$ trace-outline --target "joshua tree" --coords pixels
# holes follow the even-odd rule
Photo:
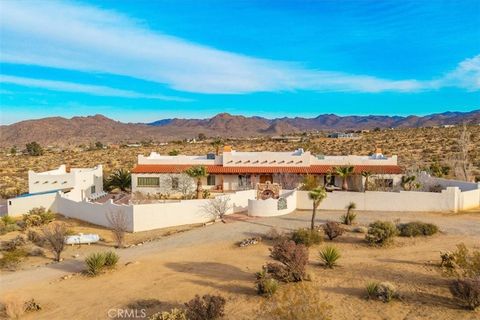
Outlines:
[[[131,188],[131,176],[129,171],[124,169],[117,169],[109,176],[107,180],[107,184],[108,188],[112,190],[117,188],[125,192]]]
[[[196,189],[197,199],[202,199],[202,184],[201,179],[204,177],[208,176],[207,169],[203,166],[195,166],[186,170],[185,173],[189,176],[194,179],[197,179],[197,187]]]
[[[362,171],[362,175],[365,179],[364,186],[364,191],[367,191],[368,189],[369,179],[373,174],[372,172],[366,171]]]
[[[311,230],[314,230],[315,219],[316,215],[316,211],[321,202],[328,196],[324,187],[319,187],[309,192],[309,197],[313,202],[311,225]]]
[[[352,175],[354,170],[354,167],[352,166],[344,166],[340,167],[336,167],[335,169],[335,173],[340,176],[343,180],[342,186],[342,190],[348,190],[348,180],[347,182],[348,177]]]
[[[211,143],[211,144],[214,148],[215,146],[215,153],[218,157],[219,153],[219,149],[222,144],[223,146],[223,140],[219,138],[217,138],[212,142]]]
[[[343,217],[342,215],[342,222],[347,225],[351,225],[352,224],[356,217],[356,215],[353,211],[355,208],[356,210],[356,204],[353,202],[351,202],[346,206],[347,212]]]

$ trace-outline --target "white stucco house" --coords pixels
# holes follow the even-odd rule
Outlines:
[[[74,201],[81,201],[91,198],[95,198],[103,194],[103,166],[99,165],[93,168],[73,168],[68,171],[65,165],[61,165],[58,169],[37,173],[29,169],[28,178],[29,192],[12,199],[7,199],[7,209],[8,215],[19,215],[27,212],[32,208],[41,206],[49,209],[52,205],[58,192],[62,192],[63,196]]]
[[[159,193],[173,193],[178,191],[180,179],[184,179],[184,171],[193,166],[205,166],[209,175],[202,180],[203,188],[215,191],[235,191],[255,188],[256,183],[264,183],[268,181],[283,185],[294,182],[299,183],[304,175],[312,175],[316,177],[320,184],[334,188],[340,188],[343,180],[335,174],[335,167],[353,166],[354,174],[348,178],[349,191],[362,191],[364,183],[362,172],[368,171],[375,175],[371,179],[389,187],[393,188],[401,182],[402,171],[397,162],[397,156],[385,157],[378,148],[372,156],[359,156],[355,155],[341,156],[331,156],[315,155],[300,148],[292,152],[237,152],[227,145],[220,155],[211,154],[195,156],[178,155],[174,156],[163,155],[153,152],[148,156],[138,155],[138,165],[132,170],[132,191],[137,192],[154,194]]]

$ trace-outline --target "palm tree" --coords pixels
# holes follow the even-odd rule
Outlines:
[[[223,146],[223,140],[219,138],[216,138],[215,140],[211,142],[211,144],[214,148],[215,146],[215,153],[218,157],[219,153],[219,149],[222,144]]]
[[[195,166],[186,170],[185,173],[189,176],[194,179],[197,179],[197,187],[196,189],[197,199],[202,199],[202,184],[201,179],[204,177],[208,176],[207,169],[203,166]]]
[[[316,215],[316,211],[321,202],[328,196],[324,187],[319,187],[309,192],[309,199],[313,201],[313,206],[311,224],[311,230],[314,230],[315,219]]]
[[[348,183],[347,181],[348,177],[352,175],[354,170],[354,167],[352,166],[344,166],[340,167],[336,167],[335,169],[335,173],[340,176],[343,180],[342,186],[342,190],[348,190]]]
[[[369,179],[373,174],[372,172],[368,171],[362,171],[361,175],[365,178],[364,187],[364,191],[367,191],[368,189]]]
[[[112,172],[106,181],[107,190],[119,189],[124,192],[125,192],[131,188],[131,176],[129,171],[124,169],[118,169]]]

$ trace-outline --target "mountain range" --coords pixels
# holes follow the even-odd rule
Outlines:
[[[450,112],[440,113],[423,116],[381,116],[377,115],[359,116],[340,116],[333,114],[323,114],[313,118],[306,118],[302,117],[269,119],[255,116],[251,117],[221,113],[211,118],[203,119],[164,119],[149,123],[124,123],[110,119],[102,115],[70,118],[54,117],[23,121],[9,125],[0,125],[0,146],[4,147],[17,146],[22,146],[26,143],[36,141],[43,145],[77,145],[100,141],[104,143],[116,143],[133,142],[145,140],[165,141],[196,137],[200,133],[210,136],[233,137],[265,136],[287,134],[317,130],[337,131],[346,130],[355,130],[379,128],[405,128],[435,126],[466,123],[473,124],[480,124],[480,109],[469,112]]]

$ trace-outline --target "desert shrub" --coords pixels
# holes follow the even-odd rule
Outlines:
[[[271,274],[275,279],[287,282],[303,281],[306,277],[306,266],[308,262],[308,249],[302,244],[296,244],[294,241],[288,240],[277,242],[271,250],[271,257],[281,263],[271,263],[267,264],[267,272]]]
[[[119,256],[114,252],[113,251],[109,251],[105,253],[105,263],[104,265],[108,267],[112,267],[116,265],[119,260]]]
[[[303,320],[308,319],[323,320],[327,320],[331,319],[331,307],[325,304],[324,300],[320,298],[317,292],[312,288],[302,283],[301,285],[297,285],[290,287],[286,290],[282,290],[276,294],[271,298],[264,301],[257,313],[257,319],[272,320]]]
[[[372,282],[367,283],[366,288],[367,294],[367,298],[370,299],[376,298],[377,286],[378,288],[379,283],[377,282],[372,281]]]
[[[170,311],[170,312],[165,311],[156,313],[149,317],[149,320],[187,320],[186,314],[184,310],[175,308],[171,310]]]
[[[26,214],[24,215],[23,216],[23,220],[27,228],[28,227],[34,227],[43,225],[41,216],[36,214]]]
[[[105,253],[95,252],[97,253],[92,253],[88,256],[86,257],[85,262],[87,269],[86,271],[89,275],[94,276],[98,275],[103,269],[105,266],[106,261],[106,257]]]
[[[40,226],[44,224],[47,224],[51,222],[55,219],[55,214],[50,211],[51,210],[46,210],[42,207],[37,207],[39,208],[34,208],[29,211],[28,214],[23,215],[23,222],[25,223],[25,227]]]
[[[20,263],[27,255],[26,251],[22,249],[13,249],[15,250],[7,251],[3,252],[3,256],[0,260],[0,267],[2,268],[15,269]]]
[[[478,307],[480,307],[480,276],[475,278],[457,279],[453,281],[450,287],[450,290],[453,296],[461,301],[463,305],[470,309],[474,310]]]
[[[23,228],[20,227],[15,223],[11,224],[6,224],[2,226],[0,226],[0,235],[2,235],[11,232],[15,231],[19,231]]]
[[[312,175],[305,175],[301,184],[300,190],[306,191],[310,191],[316,189],[319,185],[318,181],[316,176]]]
[[[337,260],[341,257],[340,253],[338,249],[332,246],[327,246],[319,252],[319,254],[320,258],[325,265],[325,266],[329,268],[333,268],[337,264]]]
[[[369,299],[376,299],[385,302],[390,302],[392,299],[400,297],[398,293],[395,286],[389,282],[371,282],[366,285],[367,294]]]
[[[270,297],[270,296],[274,295],[278,288],[278,284],[277,280],[273,279],[266,271],[267,270],[261,270],[263,271],[257,273],[256,276],[257,280],[256,281],[256,288],[259,295]]]
[[[32,298],[31,300],[25,301],[24,305],[24,309],[26,312],[39,311],[42,309],[40,305]]]
[[[201,297],[196,294],[195,298],[186,303],[185,303],[187,319],[192,320],[213,320],[222,318],[224,315],[224,310],[226,302],[225,298],[221,296],[217,295],[208,295],[208,294]]]
[[[480,276],[480,250],[474,250],[470,251],[463,243],[457,245],[457,249],[452,252],[445,252],[441,253],[442,262],[441,266],[444,272],[447,276],[466,277],[471,277],[471,278]]]
[[[33,243],[39,246],[43,246],[45,241],[41,234],[33,230],[29,229],[27,232],[27,239]]]
[[[320,232],[316,230],[312,230],[303,228],[295,230],[292,234],[291,239],[297,244],[302,244],[308,247],[322,242],[322,236]]]
[[[353,227],[352,232],[359,233],[364,233],[364,234],[368,233],[368,228],[364,226],[359,226],[354,228]]]
[[[392,243],[394,238],[398,233],[396,226],[392,222],[386,221],[377,221],[370,224],[368,231],[365,238],[368,243],[373,246],[384,246]]]
[[[15,224],[15,219],[13,217],[6,215],[1,217],[1,220],[5,226],[11,224]]]
[[[330,240],[332,240],[337,237],[343,234],[344,230],[340,225],[339,223],[333,221],[329,221],[322,226],[324,232]]]
[[[26,242],[24,237],[20,235],[19,235],[14,238],[6,241],[3,241],[2,244],[2,250],[11,251],[15,250],[16,249],[21,246],[25,245]]]
[[[398,224],[397,226],[399,233],[399,235],[405,237],[428,236],[432,235],[438,232],[438,227],[435,225],[430,223],[426,223],[418,221],[413,222]]]
[[[272,227],[264,236],[265,239],[269,240],[276,241],[282,238],[284,238],[284,234],[276,228],[274,227]]]

